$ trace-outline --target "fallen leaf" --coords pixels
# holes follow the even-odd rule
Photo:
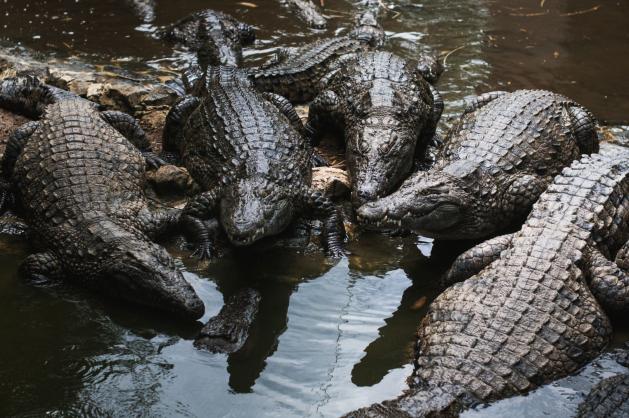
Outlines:
[[[427,297],[425,296],[423,296],[417,300],[411,307],[412,310],[419,310],[423,308],[426,305],[427,301]]]
[[[255,4],[250,2],[239,2],[236,4],[246,7],[252,8],[256,8],[259,7]]]

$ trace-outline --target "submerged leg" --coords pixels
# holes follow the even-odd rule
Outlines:
[[[620,312],[626,311],[629,307],[629,270],[626,269],[629,265],[629,242],[618,252],[615,262],[607,259],[602,253],[596,249],[589,250],[590,266],[590,287],[595,297],[605,310]]]
[[[35,283],[43,283],[52,280],[56,280],[63,277],[63,271],[60,260],[51,252],[43,252],[30,255],[23,261],[19,268],[19,274],[23,277],[32,281]]]
[[[206,349],[214,353],[232,353],[238,351],[245,343],[249,333],[249,329],[257,314],[261,298],[258,292],[250,288],[243,290],[228,298],[218,314],[209,320],[196,337],[194,343],[194,347]]]
[[[501,252],[509,248],[514,234],[507,234],[501,236],[495,237],[475,246],[458,256],[450,268],[445,274],[442,279],[443,286],[447,287],[455,283],[464,281],[478,273],[494,261],[500,257]]]

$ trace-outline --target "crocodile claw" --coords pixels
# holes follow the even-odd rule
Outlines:
[[[210,259],[211,257],[211,247],[209,243],[202,243],[192,252],[191,257],[197,258],[199,260],[203,260]]]
[[[326,252],[326,257],[337,259],[345,257],[343,256],[349,255],[347,253],[343,248],[339,248],[335,247],[336,248],[328,248]]]
[[[164,165],[167,165],[167,162],[163,160],[160,156],[151,151],[144,151],[142,153],[145,159],[146,165],[149,169],[157,169]]]
[[[315,153],[311,156],[311,160],[313,167],[326,167],[330,166],[330,164],[328,160],[324,157],[319,154]]]

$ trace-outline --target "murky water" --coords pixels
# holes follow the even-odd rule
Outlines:
[[[438,243],[433,247],[417,238],[362,234],[350,247],[352,255],[333,265],[319,254],[304,254],[290,246],[257,248],[200,266],[181,253],[182,266],[208,308],[203,321],[218,312],[224,298],[243,285],[253,285],[263,293],[260,312],[246,346],[229,356],[211,354],[193,349],[191,340],[202,323],[186,325],[161,315],[113,304],[70,286],[33,287],[17,279],[16,268],[28,250],[22,243],[0,240],[0,416],[239,416],[337,416],[358,407],[395,396],[405,387],[414,331],[430,300],[436,296],[435,280],[466,244]],[[446,100],[445,122],[460,111],[465,96],[496,89],[547,88],[569,95],[593,111],[600,119],[626,125],[629,118],[629,89],[626,82],[629,59],[629,2],[573,0],[521,1],[446,0],[418,1],[384,0],[392,9],[382,21],[390,38],[387,48],[411,59],[429,46],[446,56],[447,70],[438,85]],[[347,31],[352,22],[351,1],[326,0],[327,12],[332,18],[328,31],[310,31],[272,0],[253,1],[255,8],[243,3],[206,0],[179,2],[156,0],[155,20],[137,15],[130,0],[52,0],[32,1],[0,0],[0,35],[4,40],[62,56],[75,54],[84,60],[138,66],[171,66],[181,60],[182,54],[150,37],[155,28],[207,6],[224,11],[258,27],[258,43],[245,51],[249,62],[258,61],[279,47]],[[526,404],[535,415],[546,413],[569,416],[580,396],[573,383],[545,388],[540,401]],[[524,401],[515,398],[494,406],[494,417],[521,409]],[[627,327],[617,320],[616,343],[627,339]]]

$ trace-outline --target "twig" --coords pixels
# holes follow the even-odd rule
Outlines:
[[[509,13],[510,16],[523,17],[530,17],[547,15],[549,12],[549,10],[547,10],[542,12],[528,13]]]
[[[579,15],[591,12],[597,11],[601,6],[602,5],[597,5],[589,9],[572,12],[560,14],[561,17],[565,17]]]
[[[444,67],[446,66],[448,57],[455,52],[456,52],[466,47],[466,45],[461,45],[463,46],[458,47],[453,50],[449,51],[444,57],[443,61],[443,65]]]

